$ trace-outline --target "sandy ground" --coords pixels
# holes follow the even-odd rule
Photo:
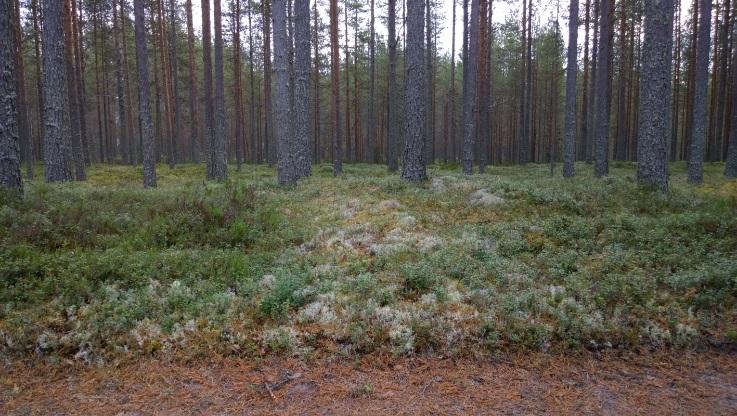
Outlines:
[[[153,360],[119,366],[93,367],[74,364],[41,364],[37,361],[7,364],[0,368],[0,414],[15,415],[53,414],[58,415],[253,415],[298,414],[339,415],[516,414],[689,415],[737,415],[737,352],[671,352],[654,354],[554,356],[539,354],[508,356],[482,359],[400,358],[368,356],[358,359],[322,359],[311,363],[289,358],[270,358],[262,361],[229,359],[206,363],[165,363]]]

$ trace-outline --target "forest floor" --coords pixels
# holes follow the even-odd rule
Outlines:
[[[344,359],[310,362],[294,359],[275,359],[259,360],[227,359],[217,362],[186,365],[147,360],[119,367],[28,363],[11,365],[0,378],[0,413],[7,415],[236,415],[309,414],[332,415],[441,415],[498,414],[521,415],[535,414],[668,415],[737,415],[737,354],[703,352],[698,354],[646,354],[627,357],[604,355],[553,356],[537,354],[483,360],[423,358],[389,358],[370,355],[354,360]]]
[[[732,351],[737,343],[737,182],[724,179],[721,164],[706,164],[704,187],[687,185],[684,163],[672,164],[669,194],[637,187],[634,163],[613,163],[609,178],[592,178],[590,165],[577,165],[579,176],[571,181],[550,175],[549,166],[491,167],[482,175],[463,176],[456,166],[432,166],[426,184],[408,184],[382,166],[345,165],[346,174],[334,179],[330,165],[315,165],[313,175],[292,188],[278,187],[273,168],[246,166],[223,184],[205,182],[203,166],[158,167],[159,187],[142,190],[141,170],[123,166],[92,166],[86,183],[45,184],[40,180],[26,182],[24,199],[0,199],[0,352],[3,407],[21,413],[35,409],[119,409],[171,413],[186,403],[211,413],[230,412],[249,403],[255,413],[299,412],[298,404],[339,414],[359,405],[380,413],[463,413],[490,408],[503,413],[531,413],[551,409],[620,414],[641,405],[659,414],[686,405],[684,413],[734,413],[735,379]],[[302,374],[271,393],[257,387],[287,374]]]

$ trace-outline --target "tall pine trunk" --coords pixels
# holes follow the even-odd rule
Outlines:
[[[44,174],[46,182],[68,181],[72,180],[71,169],[71,137],[67,90],[67,76],[65,62],[65,51],[62,4],[57,0],[43,0],[43,72],[44,80],[43,84],[44,98]]]
[[[426,142],[423,132],[427,132],[425,126],[427,114],[425,109],[426,89],[423,39],[424,14],[425,0],[407,0],[408,9],[407,14],[408,35],[406,57],[406,97],[405,106],[406,110],[405,121],[406,138],[401,177],[406,180],[415,182],[427,179],[426,166],[426,161],[423,153]]]
[[[152,122],[149,101],[148,55],[146,40],[145,14],[144,11],[144,0],[134,0],[135,36],[138,73],[139,117],[139,121],[141,128],[143,160],[143,173],[144,187],[156,187],[155,155],[155,151]]]
[[[189,83],[190,135],[190,158],[193,163],[199,163],[200,151],[199,153],[198,124],[199,119],[198,100],[197,75],[195,63],[194,50],[195,38],[194,33],[192,9],[192,0],[186,0],[186,7],[187,32]]]
[[[668,189],[667,152],[670,135],[669,99],[671,87],[671,58],[674,5],[673,0],[647,0],[645,4],[645,23],[642,66],[642,84],[640,100],[640,122],[637,147],[638,170],[637,177],[640,184],[654,186],[663,191]]]
[[[310,9],[309,0],[294,0],[295,59],[294,90],[294,131],[296,167],[297,177],[305,177],[311,174],[309,109],[310,105],[309,83],[310,77]]]
[[[707,100],[708,74],[711,28],[711,12],[712,4],[711,0],[699,0],[699,20],[696,50],[696,58],[693,111],[693,122],[689,155],[688,174],[689,182],[699,184],[703,182],[703,167],[707,129]]]
[[[213,167],[212,179],[219,181],[225,181],[227,178],[227,147],[224,90],[223,46],[222,25],[221,0],[214,0],[214,47],[215,92],[214,113]]]
[[[595,97],[595,161],[594,172],[597,177],[608,176],[609,139],[610,81],[610,58],[611,46],[610,42],[611,26],[611,2],[608,0],[601,0],[600,15],[596,88]]]
[[[577,99],[576,84],[576,80],[578,71],[577,58],[578,11],[579,7],[578,0],[571,0],[569,12],[569,35],[567,55],[566,86],[565,122],[565,132],[563,154],[563,177],[571,177],[575,176],[575,149],[577,128],[576,123],[576,103]]]
[[[0,121],[2,125],[0,129],[0,187],[7,189],[18,194],[22,192],[22,182],[20,168],[20,161],[17,101],[16,57],[15,51],[20,47],[13,31],[14,19],[10,17],[14,15],[10,0],[0,0],[0,39],[4,39],[0,44]]]
[[[288,50],[286,6],[286,0],[273,0],[271,13],[273,22],[274,56],[274,71],[276,92],[275,97],[275,119],[274,130],[277,140],[277,167],[279,185],[293,185],[297,179],[294,161],[293,146],[294,141],[290,129],[291,110],[289,92]]]
[[[471,6],[468,38],[467,57],[464,66],[469,66],[465,71],[466,80],[464,87],[463,117],[464,121],[463,160],[463,172],[466,174],[472,174],[474,155],[474,148],[476,137],[476,83],[478,63],[479,47],[479,0],[471,0]]]
[[[205,152],[206,164],[206,175],[209,180],[214,177],[214,154],[213,156],[214,121],[212,87],[211,36],[210,13],[210,0],[201,0],[202,20],[202,42],[203,68],[204,118],[202,138]]]
[[[331,102],[332,128],[333,167],[334,175],[336,176],[342,173],[342,141],[340,111],[340,65],[338,37],[338,11],[337,0],[330,0],[330,31],[331,53],[331,90],[332,98]],[[389,0],[390,3],[395,0]]]

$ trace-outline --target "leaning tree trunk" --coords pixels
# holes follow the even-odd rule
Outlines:
[[[276,91],[275,98],[275,119],[274,130],[277,140],[277,167],[279,185],[293,185],[297,179],[294,162],[293,145],[293,140],[290,130],[291,109],[289,99],[288,45],[286,24],[286,0],[273,0],[271,13],[273,24],[273,43],[274,71]]]
[[[67,76],[65,62],[65,52],[62,3],[57,0],[43,0],[43,52],[44,68],[43,73],[44,107],[44,174],[46,182],[68,181],[72,179],[70,165],[71,147],[71,138],[67,90]]]
[[[426,166],[426,161],[423,153],[426,142],[423,136],[427,114],[425,108],[426,90],[424,61],[423,33],[425,0],[408,0],[408,14],[407,18],[408,32],[406,59],[406,98],[405,103],[406,113],[405,117],[406,137],[401,177],[404,179],[417,182],[427,179]]]
[[[294,0],[295,32],[295,52],[294,102],[294,131],[296,167],[298,177],[305,177],[311,175],[310,140],[310,121],[309,117],[310,99],[310,8],[309,0]]]
[[[388,0],[388,69],[387,92],[387,147],[386,151],[387,159],[387,163],[389,171],[396,171],[398,168],[397,157],[396,153],[399,133],[397,86],[396,71],[397,64],[396,47],[397,43],[396,34],[396,0]]]
[[[579,9],[578,0],[570,0],[569,25],[569,41],[567,53],[566,96],[565,121],[565,133],[563,155],[564,162],[563,167],[563,177],[571,177],[575,176],[575,150],[577,126],[576,125],[576,102],[577,98],[576,85],[576,78],[578,70],[577,61],[578,8]]]
[[[227,179],[227,146],[226,131],[224,87],[223,48],[222,27],[221,0],[214,0],[214,53],[215,85],[214,116],[214,134],[212,154],[213,154],[213,164],[212,179],[219,181],[223,181]]]
[[[146,33],[144,7],[144,0],[134,0],[135,36],[138,73],[139,117],[139,123],[141,130],[142,142],[144,187],[156,187],[156,182],[155,159],[156,161],[153,127],[150,110],[149,99],[148,56],[146,40]]]
[[[468,43],[468,57],[465,63],[469,68],[466,70],[467,82],[464,94],[463,112],[464,122],[463,163],[463,172],[466,174],[472,174],[476,127],[475,122],[476,112],[475,103],[476,101],[475,97],[476,77],[478,62],[479,34],[479,0],[471,0],[471,6],[469,30]]]
[[[599,32],[598,53],[595,105],[595,161],[594,172],[597,177],[607,176],[608,172],[609,140],[609,118],[610,104],[609,106],[610,76],[609,72],[610,62],[611,3],[609,0],[601,0],[600,28]]]
[[[703,165],[705,150],[707,115],[707,93],[711,22],[711,16],[712,0],[700,0],[699,11],[699,23],[696,50],[695,89],[693,107],[693,119],[691,143],[689,154],[688,175],[688,182],[699,184],[703,182]]]
[[[0,0],[0,39],[4,40],[0,45],[0,187],[8,189],[18,193],[22,192],[22,183],[20,169],[18,119],[15,69],[14,60],[14,49],[20,46],[15,44],[12,28],[12,21],[11,0]]]
[[[663,191],[667,191],[668,186],[667,163],[667,152],[670,135],[669,99],[671,87],[671,69],[670,52],[672,44],[674,5],[673,0],[645,0],[645,21],[642,65],[639,125],[639,131],[637,144],[638,182],[644,185],[654,186]]]

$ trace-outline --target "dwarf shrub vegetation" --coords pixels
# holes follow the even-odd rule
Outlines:
[[[52,359],[69,358],[93,363],[147,355],[188,358],[211,355],[237,355],[392,352],[399,355],[421,352],[463,354],[507,348],[564,351],[607,348],[674,347],[735,344],[737,329],[737,183],[722,179],[720,165],[707,165],[706,184],[698,189],[685,184],[685,165],[672,165],[671,192],[665,195],[635,186],[633,164],[616,164],[610,177],[600,180],[587,176],[588,167],[580,166],[581,176],[571,181],[549,176],[547,166],[491,167],[485,175],[463,176],[455,166],[437,166],[430,170],[436,184],[409,185],[379,166],[347,165],[345,175],[334,179],[328,166],[316,166],[314,176],[287,190],[277,187],[274,172],[264,167],[245,167],[224,184],[205,183],[201,166],[160,167],[159,188],[142,190],[138,169],[110,166],[91,167],[89,182],[48,185],[38,181],[28,182],[24,198],[0,200],[0,354],[11,357],[32,354]],[[471,195],[482,188],[505,202],[490,206],[471,203]]]

